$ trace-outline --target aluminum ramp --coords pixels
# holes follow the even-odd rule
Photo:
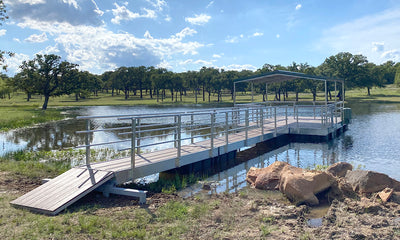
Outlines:
[[[9,203],[14,206],[28,209],[32,211],[42,213],[48,215],[55,215],[57,214],[78,200],[114,177],[114,172],[110,171],[105,171],[90,169],[86,167],[77,167],[71,169],[46,183],[20,197]]]

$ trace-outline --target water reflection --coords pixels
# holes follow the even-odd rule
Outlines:
[[[220,172],[206,179],[207,184],[211,186],[211,190],[203,190],[201,182],[181,191],[180,194],[185,197],[200,193],[209,194],[228,192],[236,192],[241,189],[248,186],[248,184],[245,180],[247,171],[252,167],[262,168],[267,166],[276,161],[283,161],[295,166],[303,168],[313,169],[318,165],[329,165],[338,162],[340,159],[341,155],[336,152],[339,141],[332,141],[328,143],[292,143],[261,155],[237,165],[229,169]]]

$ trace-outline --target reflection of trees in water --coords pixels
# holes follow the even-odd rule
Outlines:
[[[73,147],[84,144],[85,140],[85,134],[76,134],[76,131],[84,129],[85,125],[83,121],[72,120],[68,120],[64,121],[50,123],[38,126],[39,127],[26,128],[18,130],[13,132],[7,136],[7,141],[14,142],[12,143],[18,144],[22,141],[27,142],[26,150],[44,150],[46,151],[56,149],[63,149]]]

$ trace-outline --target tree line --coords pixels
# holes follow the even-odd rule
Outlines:
[[[223,92],[228,92],[233,99],[233,81],[235,80],[263,74],[277,70],[284,70],[334,78],[344,79],[346,89],[359,88],[365,88],[370,96],[372,87],[382,87],[387,84],[400,83],[400,63],[389,61],[379,65],[369,62],[365,56],[352,54],[347,52],[342,52],[328,58],[316,68],[305,63],[293,63],[288,66],[265,64],[255,71],[245,70],[239,71],[218,69],[210,67],[203,67],[198,71],[191,71],[176,73],[163,68],[148,67],[142,66],[120,67],[112,71],[107,71],[100,75],[96,75],[86,71],[80,71],[77,64],[62,61],[61,57],[53,54],[45,55],[38,54],[34,59],[23,62],[20,67],[20,72],[13,77],[8,77],[2,73],[0,77],[0,98],[11,98],[11,93],[17,91],[24,91],[28,102],[33,94],[39,94],[45,97],[42,109],[47,109],[49,97],[64,95],[74,95],[76,101],[93,96],[97,96],[98,92],[104,92],[113,95],[123,95],[126,100],[133,95],[141,99],[145,96],[161,101],[168,97],[173,101],[182,101],[182,97],[190,90],[195,97],[195,101],[211,101],[211,95],[217,96],[217,102],[222,101]],[[315,101],[317,92],[324,89],[323,83],[309,80],[295,80],[282,83],[270,84],[267,89],[273,92],[275,101],[286,100],[290,92],[295,93],[297,101],[300,92],[311,92]],[[262,94],[266,101],[265,84],[255,84],[255,93]],[[248,84],[238,84],[235,91],[241,92],[250,91]],[[333,91],[334,86],[328,85],[329,95]]]

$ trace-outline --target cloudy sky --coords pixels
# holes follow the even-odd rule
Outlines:
[[[323,62],[325,58],[343,51],[366,55],[369,61],[379,64],[389,60],[400,61],[400,0],[340,0],[332,1],[310,0],[297,1],[287,0],[132,0],[125,1],[107,0],[4,0],[10,18],[0,26],[0,49],[15,52],[15,56],[7,61],[9,69],[7,74],[13,75],[23,60],[32,59],[37,53],[46,54],[53,53],[72,63],[79,64],[80,68],[98,74],[123,66],[152,66],[163,67],[176,72],[199,69],[203,66],[237,70],[246,69],[255,70],[265,63],[287,65],[294,61],[317,66]]]

